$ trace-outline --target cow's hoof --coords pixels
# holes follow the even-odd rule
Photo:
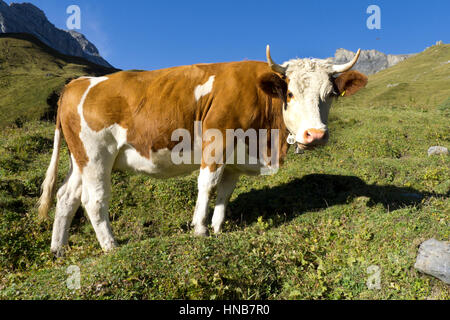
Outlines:
[[[53,254],[55,258],[63,258],[65,255],[65,251],[63,247],[58,247],[60,248],[53,248],[51,249],[51,253]]]
[[[222,231],[222,230],[221,226],[217,227],[218,226],[213,226],[214,233],[215,235],[219,235]]]
[[[111,252],[112,251],[118,247],[118,245],[116,241],[112,240],[112,241],[106,243],[102,248],[105,253]]]
[[[207,237],[209,234],[208,228],[204,226],[196,226],[194,230],[194,235],[200,237]]]

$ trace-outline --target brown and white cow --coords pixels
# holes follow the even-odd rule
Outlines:
[[[68,230],[76,210],[83,205],[94,228],[102,249],[107,251],[117,246],[110,225],[108,210],[111,186],[111,173],[113,169],[134,171],[156,177],[164,178],[188,173],[200,168],[198,183],[198,197],[192,223],[195,235],[206,235],[208,230],[205,224],[211,191],[217,188],[217,197],[212,222],[214,233],[220,233],[227,203],[241,174],[258,174],[264,166],[270,167],[270,161],[253,164],[232,164],[209,161],[207,154],[201,152],[201,164],[190,163],[176,164],[172,161],[171,152],[178,143],[171,138],[174,131],[181,128],[195,136],[194,123],[201,123],[201,130],[214,129],[224,133],[229,129],[280,130],[274,147],[272,135],[268,134],[265,143],[268,153],[276,152],[278,159],[282,161],[289,147],[288,140],[302,149],[309,149],[328,142],[327,120],[333,97],[352,95],[367,84],[367,77],[356,71],[349,71],[357,61],[360,51],[350,63],[335,66],[329,60],[311,59],[295,59],[278,66],[272,59],[267,46],[267,62],[250,61],[184,66],[145,72],[121,72],[98,78],[84,77],[71,81],[62,92],[59,103],[52,158],[42,187],[43,192],[39,202],[39,215],[46,218],[52,201],[57,174],[62,131],[70,151],[71,169],[64,183],[57,193],[57,204],[51,246],[52,251],[60,256],[68,242]],[[213,140],[200,139],[200,147],[203,152]]]

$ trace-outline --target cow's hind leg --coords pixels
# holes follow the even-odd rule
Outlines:
[[[193,219],[192,224],[194,227],[194,234],[200,236],[205,236],[208,234],[208,230],[206,226],[206,221],[208,209],[208,204],[210,199],[210,195],[212,191],[217,185],[221,179],[224,168],[224,166],[212,170],[208,167],[200,169],[200,173],[198,179],[198,195]]]
[[[74,216],[81,203],[81,199],[82,181],[80,172],[75,162],[71,159],[71,168],[65,182],[58,191],[57,196],[57,203],[52,235],[51,250],[58,258],[64,254],[64,247],[68,245],[69,229]]]
[[[222,177],[217,187],[217,195],[215,207],[214,212],[212,219],[212,226],[216,235],[221,232],[222,225],[224,221],[225,217],[226,208],[230,198],[235,188],[237,182],[239,178],[239,174],[228,169],[225,170]]]
[[[104,153],[105,154],[96,161],[91,162],[84,168],[82,176],[82,203],[92,224],[96,234],[96,236],[103,250],[107,252],[117,247],[112,231],[109,218],[109,204],[111,192],[111,176],[112,166],[115,158],[112,154]]]

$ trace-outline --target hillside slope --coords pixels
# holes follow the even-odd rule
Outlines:
[[[31,3],[12,3],[9,5],[2,0],[0,0],[0,33],[24,33],[31,34],[47,45],[66,55],[82,57],[96,64],[111,68],[113,67],[105,60],[101,57],[99,52],[95,45],[88,41],[85,36],[73,30],[68,31],[60,29],[50,22],[43,11]]]
[[[448,46],[436,47],[369,78],[369,86],[350,98],[343,98],[330,110],[330,144],[299,156],[290,151],[285,164],[275,176],[241,177],[231,198],[230,209],[222,234],[201,239],[193,235],[189,227],[195,207],[197,191],[197,172],[185,177],[163,180],[117,172],[112,174],[112,198],[109,212],[113,231],[120,245],[113,253],[103,255],[90,221],[80,208],[70,229],[69,248],[65,259],[54,259],[50,252],[52,221],[41,223],[37,220],[36,205],[46,170],[51,158],[55,125],[47,121],[28,121],[21,127],[11,126],[0,131],[0,299],[339,299],[450,299],[450,287],[433,277],[419,273],[414,267],[418,245],[427,239],[448,240],[450,236],[450,169],[448,156],[427,157],[427,149],[434,144],[450,147],[448,103],[443,102],[448,95],[449,66],[440,63],[448,58]],[[68,267],[80,267],[81,285],[79,290],[67,289]],[[69,170],[68,148],[63,144],[58,174],[59,187]],[[85,71],[74,63],[55,68],[49,59],[49,68],[63,75]],[[7,67],[20,73],[38,73],[43,80],[40,62],[32,65]],[[375,266],[380,272],[380,288],[376,290],[367,286]],[[406,83],[387,88],[387,84]],[[24,61],[35,61],[33,56]]]
[[[413,54],[401,54],[397,55],[387,54],[380,52],[376,50],[362,50],[359,59],[357,63],[353,69],[361,72],[367,75],[371,75],[376,73],[380,71],[391,67],[413,56]],[[356,53],[345,49],[341,49],[336,50],[334,58],[332,58],[335,64],[343,64],[348,62],[352,60]]]
[[[434,45],[423,52],[403,61],[392,67],[381,71],[376,74],[369,77],[369,82],[365,90],[344,103],[352,103],[356,105],[373,106],[408,105],[426,109],[435,108],[445,102],[450,96],[450,44]]]
[[[68,80],[84,75],[104,75],[117,70],[93,64],[82,58],[66,56],[49,47],[33,36],[28,34],[0,34],[0,128],[13,122],[21,122],[34,119],[41,119],[49,110],[50,105],[54,104],[52,93],[57,93]]]

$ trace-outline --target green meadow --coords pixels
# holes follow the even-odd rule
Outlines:
[[[391,68],[369,77],[369,85],[353,97],[341,99],[334,104],[330,116],[330,141],[327,146],[297,156],[291,149],[285,164],[275,176],[241,177],[232,197],[223,233],[205,238],[195,238],[190,226],[196,199],[196,173],[185,177],[163,180],[118,172],[114,173],[110,216],[114,233],[121,247],[107,255],[102,252],[90,223],[82,209],[78,210],[70,231],[70,248],[64,258],[54,258],[50,253],[52,221],[40,222],[37,217],[36,204],[52,151],[54,128],[54,102],[50,97],[60,89],[68,79],[82,75],[108,73],[83,61],[59,55],[29,39],[0,37],[0,299],[443,299],[450,300],[450,286],[413,268],[419,244],[432,237],[448,241],[450,237],[450,164],[448,156],[427,156],[428,147],[438,145],[450,147],[450,45],[435,46]],[[65,282],[70,277],[66,269],[73,264],[80,268],[81,289],[69,290]],[[58,181],[60,186],[68,170],[68,152],[65,143],[62,148]],[[379,267],[380,289],[369,288],[367,282],[372,277],[371,266]]]

